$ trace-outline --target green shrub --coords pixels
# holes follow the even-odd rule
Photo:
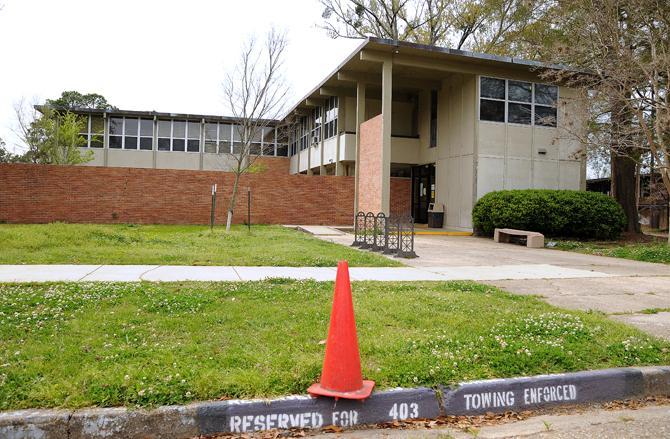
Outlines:
[[[546,236],[557,237],[591,239],[616,239],[626,225],[626,218],[622,208],[615,200],[602,193],[566,190],[531,190],[505,190],[488,193],[477,202],[473,210],[473,223],[476,234],[492,236],[495,228],[510,228],[540,232]]]

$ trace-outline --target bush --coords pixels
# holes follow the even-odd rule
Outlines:
[[[616,239],[624,228],[627,222],[622,208],[615,200],[604,194],[592,192],[565,190],[534,190],[507,190],[488,193],[477,202],[473,210],[473,221],[475,232],[481,235],[492,236],[495,228],[509,228],[533,231],[542,233],[546,236],[570,238],[595,239]]]

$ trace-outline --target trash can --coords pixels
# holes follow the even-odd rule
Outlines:
[[[428,210],[428,228],[442,228],[444,219],[444,206],[439,203],[430,203]]]

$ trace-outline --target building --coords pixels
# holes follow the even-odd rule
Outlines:
[[[521,188],[585,189],[586,166],[581,144],[566,133],[579,126],[580,118],[575,104],[576,90],[544,83],[538,73],[549,66],[535,62],[374,38],[368,38],[316,87],[290,109],[284,120],[293,130],[286,136],[279,135],[273,125],[258,140],[257,153],[288,161],[288,172],[292,174],[355,176],[354,211],[391,212],[397,194],[392,187],[392,177],[408,179],[411,190],[411,213],[417,223],[426,223],[428,206],[433,202],[445,207],[445,228],[472,230],[471,211],[476,200],[490,191]],[[94,151],[95,159],[88,165],[203,170],[226,170],[238,141],[234,119],[225,117],[147,112],[88,110],[81,113],[88,115],[87,148]]]

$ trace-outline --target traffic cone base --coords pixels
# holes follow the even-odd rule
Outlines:
[[[347,392],[343,392],[332,390],[325,388],[319,383],[312,384],[307,391],[311,396],[321,396],[332,397],[336,399],[342,398],[344,399],[361,400],[369,397],[375,385],[375,382],[370,380],[363,380],[363,385],[361,388],[354,391]]]

